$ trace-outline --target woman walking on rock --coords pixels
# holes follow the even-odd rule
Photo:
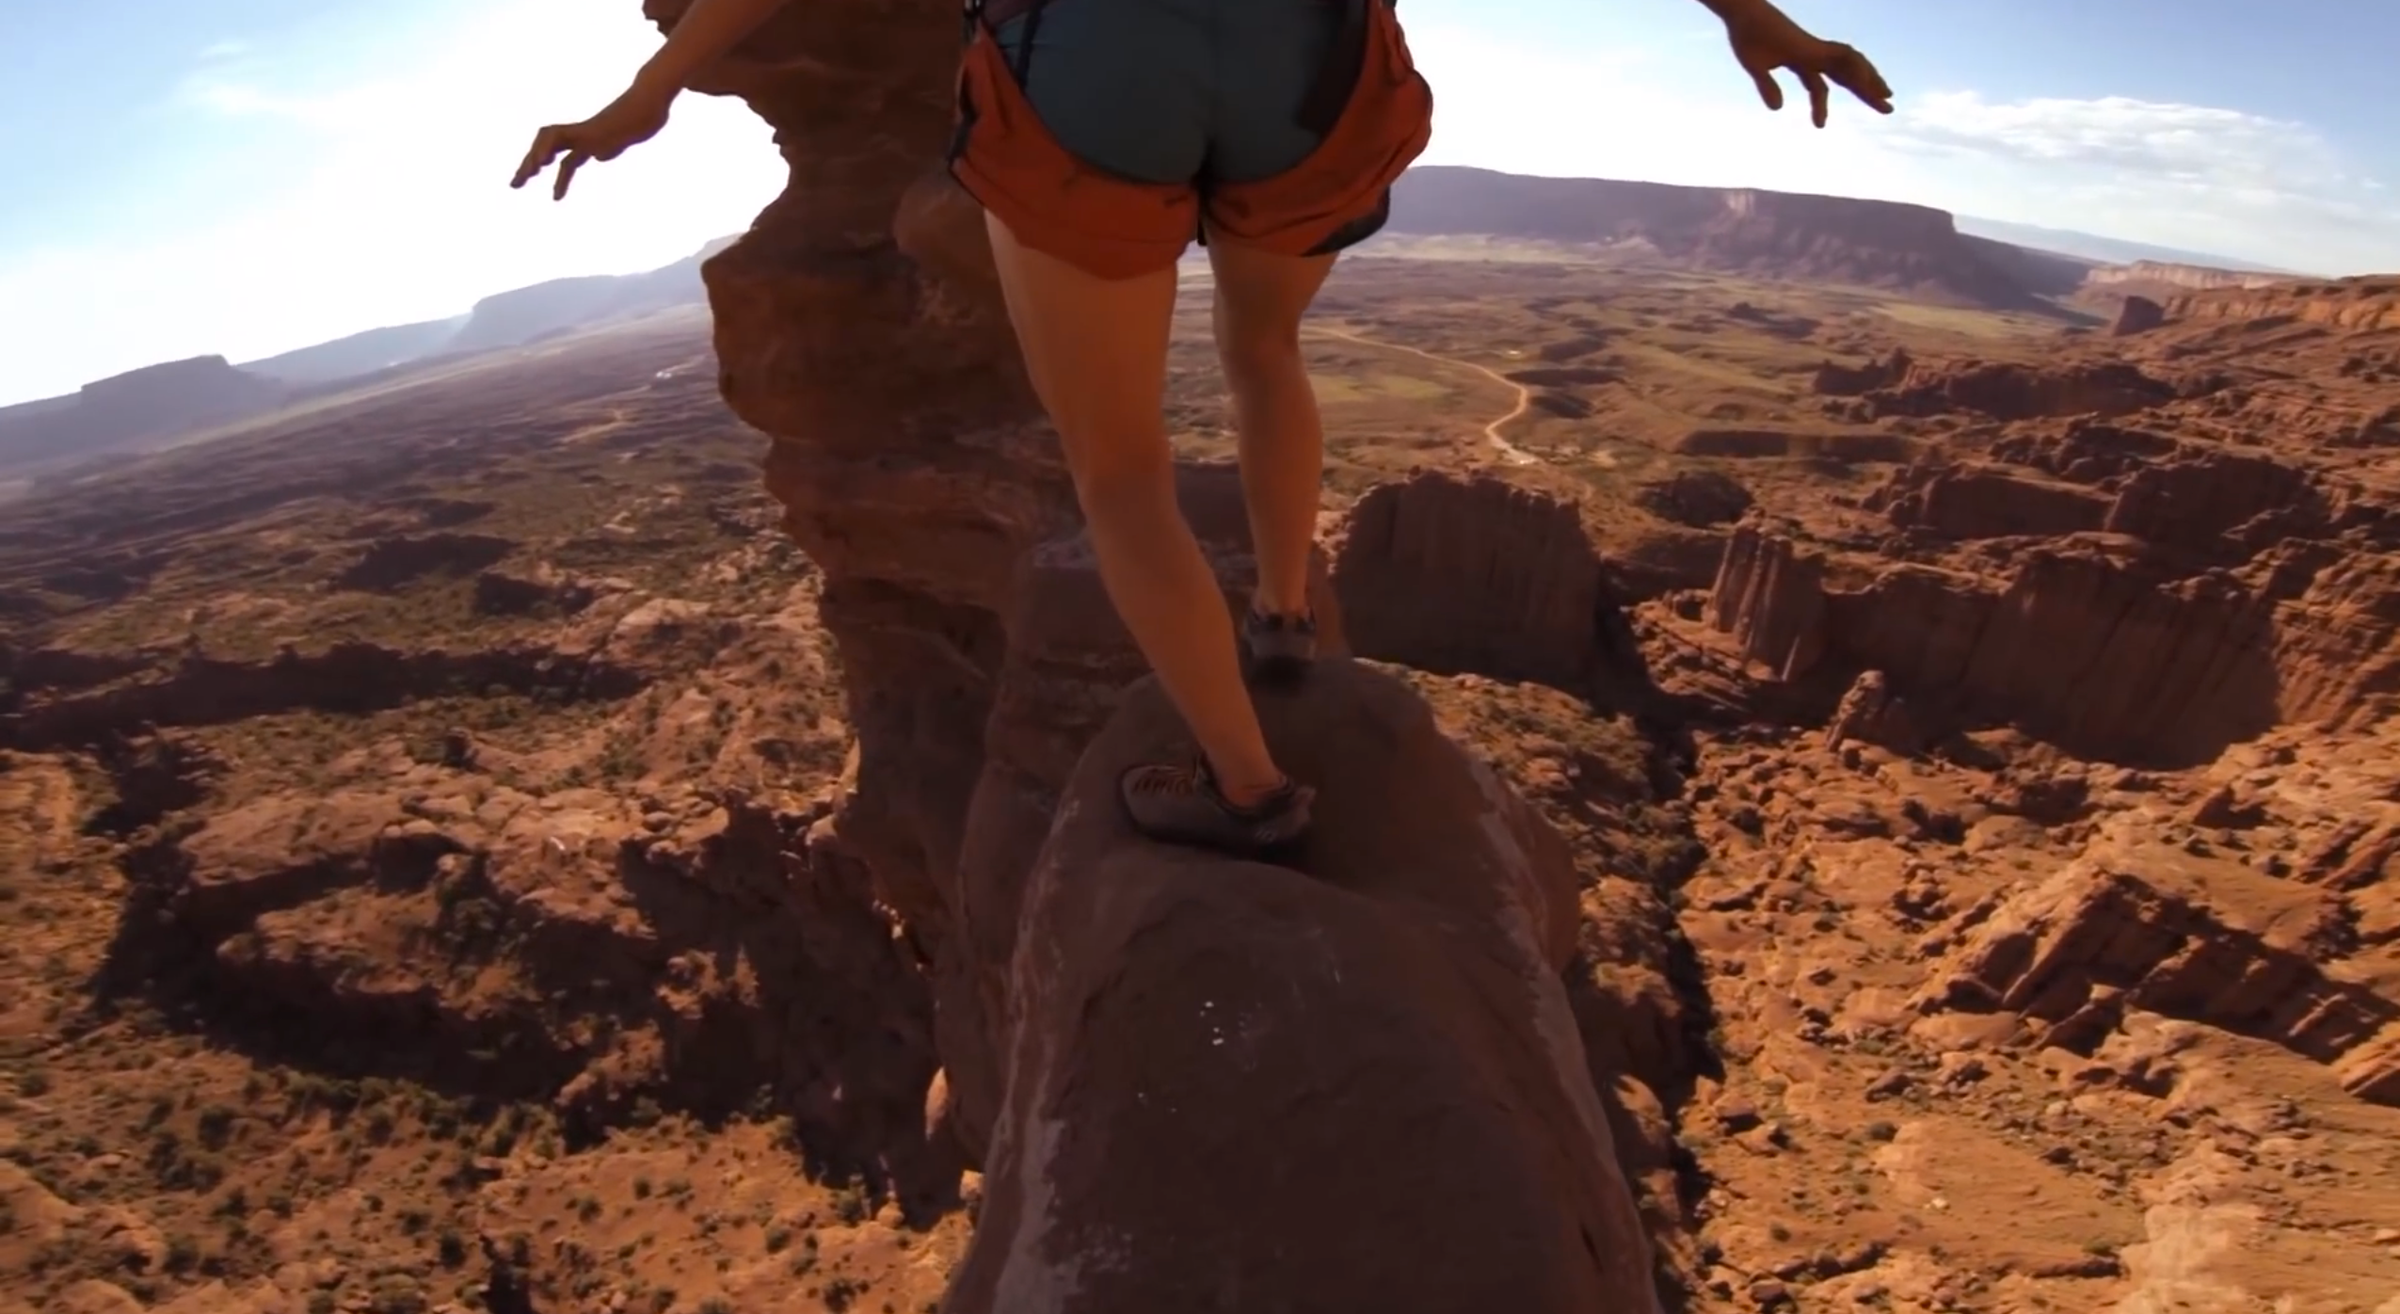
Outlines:
[[[1391,0],[969,0],[951,173],[982,204],[1007,306],[1035,389],[1061,439],[1107,593],[1202,750],[1195,762],[1139,765],[1120,781],[1131,823],[1151,838],[1251,854],[1295,840],[1307,829],[1312,792],[1275,765],[1243,679],[1234,620],[1177,503],[1162,400],[1179,259],[1194,239],[1204,242],[1214,276],[1215,342],[1235,406],[1240,464],[1259,577],[1238,635],[1258,668],[1306,669],[1316,645],[1305,589],[1321,484],[1321,422],[1300,349],[1300,323],[1340,252],[1378,232],[1388,215],[1390,186],[1429,141],[1433,97],[1411,60]],[[553,195],[563,197],[576,169],[656,135],[685,84],[778,10],[785,0],[696,0],[623,94],[587,121],[541,128],[512,185],[520,187],[559,160]],[[1809,35],[1767,0],[1698,0],[1723,20],[1734,55],[1771,110],[1783,103],[1773,70],[1792,69],[1809,92],[1813,122],[1825,123],[1829,80],[1889,114],[1891,90],[1859,51]]]

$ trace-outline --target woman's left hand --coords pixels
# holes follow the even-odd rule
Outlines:
[[[1751,77],[1768,109],[1780,110],[1784,96],[1773,70],[1786,67],[1796,73],[1809,95],[1812,123],[1820,129],[1826,125],[1829,108],[1829,81],[1846,89],[1867,105],[1886,115],[1893,112],[1891,89],[1867,56],[1847,44],[1823,40],[1806,31],[1768,0],[1734,7],[1726,18],[1727,37],[1738,62]]]

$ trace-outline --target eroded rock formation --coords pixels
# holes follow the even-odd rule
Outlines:
[[[2219,863],[2197,879],[2190,857],[2119,840],[2098,845],[2093,853],[2002,903],[1971,935],[1927,988],[1922,1007],[2016,1012],[2041,1027],[2044,1042],[2086,1054],[2118,1029],[2129,1007],[2206,1023],[2265,1039],[2327,1064],[2355,1095],[2383,1102],[2400,1101],[2400,1006],[2368,986],[2324,970],[2315,944],[2343,915],[2332,896],[2282,889],[2276,881]]]
[[[838,644],[858,746],[851,786],[816,841],[866,869],[928,962],[947,1131],[994,1174],[983,1227],[957,1292],[960,1309],[1021,1309],[1020,1292],[1081,1301],[1181,1293],[1238,1254],[1244,1302],[1291,1303],[1389,1280],[1388,1308],[1437,1308],[1434,1273],[1473,1273],[1529,1310],[1647,1305],[1651,1262],[1556,980],[1577,942],[1565,859],[1432,732],[1421,704],[1363,673],[1327,677],[1354,694],[1331,708],[1450,782],[1396,848],[1372,774],[1334,791],[1321,849],[1327,883],[1130,844],[1112,830],[1107,764],[1165,733],[1155,705],[1121,711],[1115,738],[1075,769],[1139,667],[1074,530],[1071,492],[1015,358],[975,211],[935,168],[948,127],[956,8],[920,1],[778,17],[702,85],[744,99],[776,129],[792,182],[741,241],[706,264],[726,401],[776,441],[766,471],[790,531],[825,575],[820,615]],[[1247,575],[1244,527],[1230,470],[1197,466],[1182,473],[1185,505],[1231,590]],[[1591,663],[1597,574],[1557,603],[1520,597],[1526,623],[1557,629],[1562,670]],[[1263,1066],[1232,1082],[1194,991],[1219,990],[1228,1034]],[[1406,914],[1355,889],[1399,890],[1432,874],[1463,903]],[[1438,1112],[1476,1149],[1428,1158],[1394,1138]],[[1410,1252],[1456,1256],[1469,1237],[1490,1243],[1471,1267],[1394,1263]],[[1261,1130],[1314,1104],[1326,1140]],[[1359,974],[1335,983],[1313,943],[1331,945]],[[1219,1107],[1206,1123],[1172,1129],[1205,1089]],[[1314,1238],[1305,1262],[1279,1257],[1299,1227]],[[1267,1197],[1316,1201],[1325,1213],[1284,1215]],[[1376,1188],[1370,1161],[1417,1176]],[[1332,736],[1321,724],[1298,735],[1299,754]],[[670,24],[682,6],[650,0],[650,16]]]
[[[2091,416],[2018,425],[1971,457],[1940,450],[1895,472],[1861,503],[1901,532],[1879,560],[1854,558],[1759,518],[1738,527],[1726,549],[1708,616],[1751,659],[1792,680],[1824,665],[1885,672],[1899,688],[1987,719],[2008,720],[2076,752],[2115,760],[2192,765],[2275,724],[2350,715],[2385,688],[2394,633],[2387,602],[2400,582],[2391,551],[2391,512],[2373,488],[2261,447],[2233,447],[2173,434],[2167,415],[2154,428]]]
[[[2125,299],[2111,328],[2112,335],[2122,337],[2148,331],[2157,327],[2165,322],[2165,312],[2160,303],[2141,295],[2129,295]]]
[[[2174,388],[2125,362],[2080,363],[2057,368],[2042,368],[2017,362],[1968,360],[1911,363],[1899,380],[1864,394],[1872,416],[1926,416],[1969,413],[2005,420],[2089,414],[2125,415],[2173,398]]]
[[[2237,584],[2209,575],[2183,575],[2105,538],[2086,536],[2028,550],[2012,575],[2000,582],[1928,565],[1897,564],[1850,588],[1830,583],[1823,558],[1758,526],[1744,526],[1728,549],[1712,614],[1718,626],[1739,636],[1746,654],[1790,680],[1829,658],[1890,673],[1906,687],[1948,696],[1986,716],[2008,720],[2081,753],[2107,758],[2193,763],[2302,709],[2280,697],[2273,657],[2273,605]]]
[[[2093,287],[2118,287],[2135,284],[2200,292],[2229,288],[2256,288],[2284,281],[2286,276],[2270,273],[2232,270],[2172,262],[2138,260],[2127,264],[2094,267],[2085,275],[2084,284]]]
[[[1611,681],[1608,621],[1618,611],[1575,503],[1489,476],[1466,480],[1427,474],[1371,489],[1348,514],[1332,548],[1344,621],[1359,653],[1442,673],[1472,672],[1582,691]]]
[[[2270,281],[2210,289],[2168,301],[2165,308],[2169,320],[2239,324],[2294,322],[2361,332],[2400,326],[2400,278],[2384,274],[2325,282],[2305,280]]]

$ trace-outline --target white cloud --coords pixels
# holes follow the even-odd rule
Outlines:
[[[215,352],[243,360],[374,326],[453,314],[488,293],[556,276],[654,267],[688,254],[708,238],[740,229],[783,185],[768,128],[738,103],[687,95],[662,137],[611,162],[582,169],[566,202],[554,204],[542,184],[512,192],[506,185],[537,126],[584,115],[604,104],[657,42],[630,4],[597,15],[584,0],[513,0],[458,31],[434,57],[385,78],[320,92],[206,66],[173,93],[188,113],[210,114],[232,135],[256,126],[302,130],[319,148],[300,151],[290,180],[221,223],[165,233],[149,245],[65,244],[19,254],[1,265],[0,400],[66,391],[94,377],[164,359]]]
[[[736,103],[689,95],[660,140],[583,171],[566,203],[504,185],[537,125],[590,113],[614,93],[657,40],[629,1],[499,0],[428,57],[382,79],[314,84],[276,73],[310,65],[261,42],[220,41],[166,97],[238,138],[261,129],[314,141],[288,179],[227,221],[167,233],[144,247],[94,241],[14,254],[0,267],[0,401],[65,390],[93,377],[159,360],[216,351],[241,360],[375,326],[456,313],[481,295],[550,277],[660,265],[742,225],[781,188],[783,172],[765,127]],[[1749,186],[1921,202],[1985,217],[2107,234],[2323,272],[2400,268],[2400,225],[2387,187],[2306,127],[2223,108],[2110,98],[2011,102],[1903,87],[1897,116],[1881,117],[1837,91],[1830,128],[1811,129],[1802,93],[1787,81],[1787,108],[1770,114],[1717,42],[1644,29],[1533,44],[1438,20],[1433,8],[1410,24],[1411,45],[1437,89],[1437,134],[1427,160],[1535,173]]]
[[[2111,97],[2086,100],[2046,99],[1996,104],[1967,91],[1926,97],[1892,134],[1895,149],[1921,154],[1937,165],[1992,168],[2026,185],[2026,201],[2057,217],[2044,222],[2239,254],[2255,254],[2292,267],[2340,272],[2400,268],[2400,217],[2372,200],[2380,185],[2310,126],[2225,108]]]
[[[1927,143],[2003,153],[2037,161],[2118,166],[2177,176],[2203,177],[2227,168],[2255,164],[2263,151],[2288,154],[2304,167],[2323,172],[2334,163],[2331,148],[2307,126],[2228,109],[2116,97],[2088,99],[2041,98],[2010,103],[1993,103],[1972,92],[1942,92],[1921,98],[1898,126],[1898,135]]]
[[[1648,58],[1593,60],[1574,48],[1534,48],[1422,21],[1411,24],[1412,46],[1437,89],[1437,134],[1427,160],[1546,174],[1630,178],[1700,185],[1738,185],[1921,202],[1983,217],[2092,232],[2329,273],[2400,269],[2400,216],[2388,205],[2388,180],[2374,178],[2309,127],[2227,108],[2151,102],[2122,97],[1995,102],[1971,92],[1913,93],[1903,86],[1895,116],[1879,116],[1836,89],[1830,125],[1820,132],[1807,123],[1805,97],[1786,79],[1786,109],[1769,114],[1728,56],[1714,48]]]

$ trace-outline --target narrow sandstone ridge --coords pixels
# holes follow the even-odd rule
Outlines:
[[[1023,927],[1011,962],[1006,1093],[987,1159],[986,1205],[948,1307],[955,1314],[1042,1308],[1062,1314],[1187,1306],[1199,1292],[1238,1293],[1245,1307],[1445,1311],[1484,1306],[1536,1312],[1650,1308],[1647,1247],[1558,977],[1575,943],[1575,872],[1562,840],[1436,727],[1425,705],[1401,682],[1360,666],[1321,668],[1305,691],[1263,700],[1271,742],[1293,769],[1322,784],[1317,827],[1298,872],[1159,846],[1133,836],[1112,800],[1118,772],[1173,746],[1181,728],[1153,682],[1134,689],[1084,756],[1024,889]]]

